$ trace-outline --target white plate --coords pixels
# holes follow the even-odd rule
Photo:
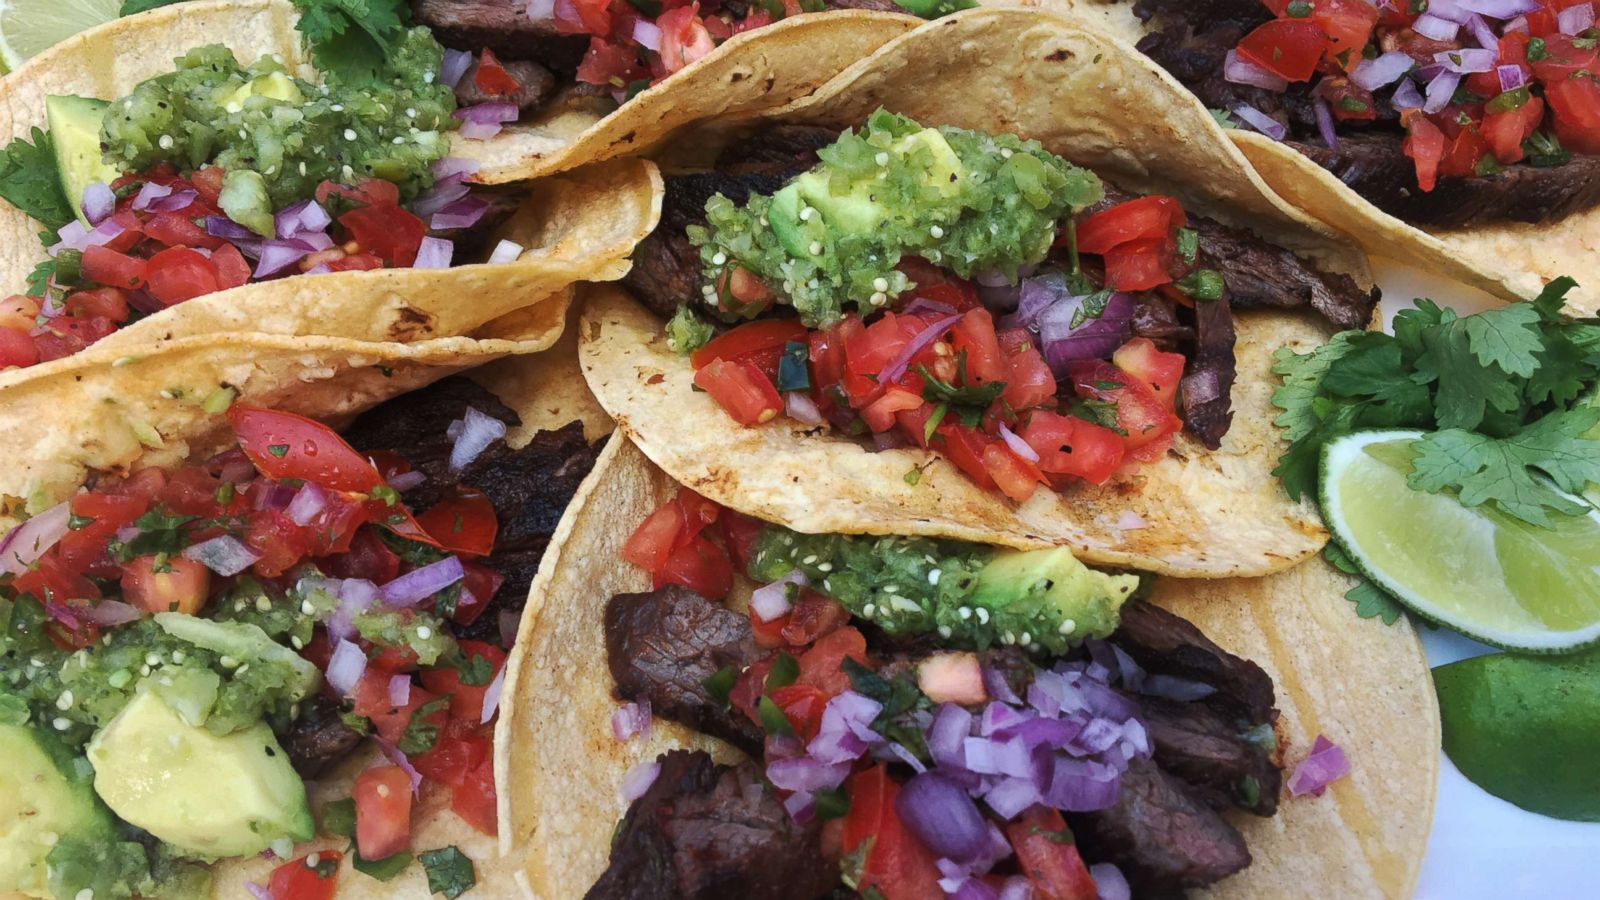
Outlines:
[[[1567,822],[1531,813],[1495,797],[1470,782],[1444,756],[1432,834],[1416,895],[1419,900],[1458,900],[1536,897],[1545,900],[1600,897],[1600,823]],[[1409,306],[1413,297],[1425,296],[1465,314],[1500,304],[1482,292],[1389,260],[1373,260],[1378,283],[1383,288],[1386,323],[1395,311]],[[1435,666],[1497,650],[1449,631],[1422,627],[1421,634],[1430,663]]]

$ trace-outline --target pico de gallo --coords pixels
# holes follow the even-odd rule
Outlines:
[[[293,414],[236,404],[225,413],[239,446],[203,462],[104,479],[10,531],[0,547],[0,737],[38,745],[94,775],[93,784],[62,786],[56,809],[82,799],[81,820],[38,824],[61,832],[58,839],[30,846],[26,825],[0,842],[1,874],[20,880],[0,887],[56,897],[210,896],[204,860],[262,853],[285,860],[256,895],[281,900],[331,897],[342,855],[326,851],[292,859],[294,845],[318,833],[348,836],[356,871],[387,880],[407,867],[417,849],[433,851],[440,867],[460,870],[459,850],[413,846],[412,817],[421,791],[449,791],[453,813],[485,835],[497,830],[492,741],[507,655],[501,643],[453,637],[482,615],[505,578],[487,565],[499,525],[491,501],[464,483],[451,486],[428,508],[415,514],[398,495],[422,479],[398,453],[360,454],[328,427]],[[314,822],[302,784],[369,737],[383,750],[380,762],[356,776],[351,798],[324,805]],[[469,411],[456,444],[466,463],[488,443]],[[172,746],[153,753],[141,743],[152,730]]]
[[[1310,83],[1320,138],[1328,148],[1337,148],[1341,128],[1362,128],[1395,116],[1407,135],[1402,148],[1415,167],[1415,186],[1425,193],[1434,190],[1440,177],[1467,178],[1490,175],[1517,163],[1548,167],[1567,161],[1572,153],[1600,154],[1600,89],[1594,4],[1585,0],[1435,0],[1372,5],[1362,0],[1264,0],[1274,17],[1248,32],[1228,54],[1224,77],[1231,82],[1282,92],[1294,83]],[[1281,140],[1289,131],[1286,123],[1245,102],[1230,109],[1248,126]]]
[[[757,195],[740,208],[718,195],[707,204],[709,228],[690,227],[708,274],[701,309],[726,321],[756,318],[719,332],[687,306],[667,326],[671,345],[690,354],[695,384],[742,426],[762,425],[780,416],[872,440],[875,448],[915,447],[937,450],[979,485],[1025,502],[1041,484],[1058,490],[1080,480],[1095,484],[1163,457],[1184,425],[1176,406],[1187,358],[1130,333],[1137,299],[1148,292],[1189,308],[1223,299],[1222,276],[1199,262],[1197,238],[1178,199],[1156,194],[1106,205],[1099,179],[1028,142],[950,128],[929,129],[881,112],[861,131],[820,152],[824,164],[769,197]],[[798,318],[768,316],[792,307]]]
[[[899,646],[854,591],[863,584],[912,595],[907,604],[946,603],[997,622],[1015,622],[1037,583],[1058,582],[1074,562],[1065,550],[1001,551],[960,542],[850,536],[804,536],[745,517],[683,489],[636,529],[623,550],[623,559],[650,570],[656,592],[613,596],[605,614],[609,668],[626,703],[612,718],[614,737],[627,742],[648,728],[652,715],[664,715],[753,750],[771,809],[751,802],[752,787],[699,793],[708,761],[677,751],[641,764],[625,775],[621,790],[633,806],[617,833],[609,869],[587,896],[594,900],[638,895],[648,887],[707,897],[728,886],[775,898],[820,896],[841,883],[863,896],[895,900],[941,896],[1129,897],[1130,881],[1145,891],[1172,887],[1125,850],[1097,858],[1073,837],[1079,827],[1096,832],[1095,813],[1118,805],[1124,782],[1139,784],[1158,767],[1143,707],[1185,693],[1188,702],[1207,693],[1195,683],[1150,676],[1128,653],[1147,659],[1135,639],[1120,636],[1116,606],[1100,631],[1062,643],[1008,641],[994,649],[951,649],[951,631],[928,620]],[[1238,804],[1269,816],[1277,803],[1272,728],[1264,709],[1246,741],[1265,781]],[[729,560],[761,579],[791,560],[777,548],[798,543],[804,564],[754,592],[745,621],[720,605],[730,591]],[[744,833],[699,845],[694,822],[736,815]],[[911,588],[905,566],[926,556],[947,575]],[[1190,877],[1187,888],[1209,883],[1248,863],[1248,854]],[[673,635],[678,672],[653,649],[665,634]],[[1182,621],[1132,600],[1125,608],[1171,625]],[[682,681],[706,675],[694,698],[681,696]],[[1166,834],[1164,852],[1187,854],[1183,839]],[[985,592],[983,573],[992,570],[1004,589]],[[734,660],[710,673],[708,660]],[[1123,841],[1147,838],[1141,827]],[[1157,801],[1143,814],[1158,820]]]

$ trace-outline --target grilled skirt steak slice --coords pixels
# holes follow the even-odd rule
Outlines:
[[[296,772],[304,779],[314,779],[340,762],[362,743],[364,736],[346,725],[340,717],[340,704],[320,694],[316,694],[301,702],[299,714],[281,737],[283,746]]]
[[[1133,336],[1148,338],[1161,350],[1168,352],[1176,352],[1186,350],[1195,339],[1195,329],[1179,322],[1172,303],[1157,295],[1146,293],[1137,298],[1131,325]]]
[[[660,773],[648,790],[630,806],[613,840],[609,867],[585,896],[588,900],[723,900],[727,898],[761,898],[765,900],[817,900],[838,886],[838,869],[823,858],[818,824],[803,827],[795,823],[778,799],[764,786],[760,769],[749,761],[733,766],[715,764],[707,753],[673,750],[659,757]]]
[[[1202,701],[1226,717],[1254,725],[1272,722],[1275,718],[1273,685],[1269,676],[1254,662],[1235,656],[1220,648],[1190,622],[1149,602],[1132,602],[1122,607],[1119,627],[1110,640],[1125,650],[1147,671],[1203,682],[1217,688],[1216,692]]]
[[[1184,23],[1198,30],[1210,29],[1220,23],[1234,23],[1253,27],[1273,18],[1271,11],[1258,0],[1137,0],[1133,6],[1133,12],[1142,22],[1157,17],[1177,17]]]
[[[713,698],[703,684],[727,665],[741,670],[763,656],[754,641],[749,618],[681,586],[670,585],[648,593],[614,595],[607,603],[604,624],[608,663],[618,697],[630,701],[648,700],[653,713],[722,739],[757,757],[765,740],[760,728],[746,717]]]
[[[451,376],[419,390],[385,402],[360,415],[341,433],[350,445],[364,454],[379,451],[398,452],[415,469],[426,476],[422,484],[402,495],[407,505],[418,511],[433,505],[457,482],[457,476],[448,469],[449,454],[454,443],[447,433],[450,423],[464,417],[467,408],[472,407],[511,426],[520,425],[519,416],[487,390],[464,376]]]
[[[1236,377],[1236,362],[1234,354],[1236,339],[1229,294],[1225,293],[1219,300],[1197,302],[1195,307],[1196,339],[1194,350],[1189,356],[1181,382],[1181,416],[1188,429],[1209,449],[1217,449],[1232,424],[1231,389]]]
[[[1564,165],[1544,168],[1518,164],[1487,176],[1467,178],[1441,177],[1433,191],[1424,193],[1417,187],[1414,164],[1402,151],[1403,136],[1390,132],[1342,135],[1336,150],[1318,144],[1295,142],[1289,144],[1381,209],[1409,223],[1449,228],[1501,221],[1533,223],[1553,222],[1600,205],[1600,156],[1575,155]]]
[[[488,93],[477,86],[476,79],[479,68],[479,60],[475,58],[455,88],[458,105],[470,106],[488,102],[507,101],[515,103],[521,112],[526,113],[539,106],[552,95],[556,86],[556,79],[549,69],[539,63],[527,60],[506,60],[502,64],[508,75],[518,83],[519,89],[509,96]]]
[[[1154,760],[1165,770],[1187,782],[1214,809],[1236,806],[1257,815],[1270,816],[1276,812],[1280,792],[1281,772],[1263,748],[1245,738],[1239,724],[1229,720],[1204,703],[1175,701],[1154,697],[1140,697],[1141,718],[1154,744]]]
[[[1121,869],[1137,897],[1177,895],[1186,889],[1207,886],[1247,867],[1252,857],[1240,832],[1198,798],[1184,783],[1148,760],[1135,759],[1122,777],[1120,797],[1114,807],[1090,813],[1068,814],[1067,819],[1086,859],[1115,862]]]
[[[501,60],[530,60],[538,62],[552,70],[569,74],[575,72],[589,44],[588,35],[565,35],[557,31],[553,20],[537,21],[528,18],[524,0],[412,0],[412,11],[415,22],[429,27],[440,42],[448,47],[476,52],[489,47]]]

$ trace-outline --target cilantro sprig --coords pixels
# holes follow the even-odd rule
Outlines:
[[[13,139],[0,153],[0,196],[15,207],[51,230],[49,243],[53,243],[54,232],[74,219],[75,213],[62,187],[58,172],[52,140],[48,133],[35,126],[31,132],[32,144],[24,136]]]
[[[1550,527],[1552,514],[1577,514],[1589,508],[1568,498],[1600,478],[1600,446],[1589,434],[1600,422],[1600,409],[1585,402],[1600,380],[1600,319],[1570,319],[1561,313],[1564,297],[1577,283],[1565,277],[1552,281],[1536,299],[1464,317],[1423,298],[1396,316],[1393,334],[1347,330],[1308,354],[1279,350],[1273,371],[1284,379],[1272,402],[1284,411],[1275,420],[1291,443],[1275,471],[1292,497],[1316,496],[1321,448],[1331,440],[1354,431],[1381,428],[1419,428],[1431,432],[1416,442],[1410,486],[1422,492],[1452,491],[1469,508],[1492,502],[1501,512],[1537,526]]]

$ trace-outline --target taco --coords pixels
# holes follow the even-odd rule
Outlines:
[[[531,379],[581,386],[572,339],[556,351],[445,379],[361,413],[338,433],[311,419],[240,403],[219,415],[235,446],[171,465],[92,475],[72,498],[26,521],[0,543],[0,737],[8,764],[0,788],[0,896],[95,897],[366,897],[503,892],[497,860],[493,735],[507,656],[529,588],[564,508],[593,465],[609,425],[595,405],[568,391],[537,393]]]
[[[1163,110],[1196,102],[1212,110],[1256,169],[1282,197],[1362,243],[1371,252],[1408,260],[1510,299],[1534,296],[1552,278],[1589,271],[1597,246],[1592,236],[1600,215],[1600,90],[1584,70],[1596,68],[1592,7],[1576,2],[1371,4],[1342,0],[1296,3],[1227,0],[1199,3],[1176,0],[1069,0],[1049,6],[1130,41],[1152,62],[1148,78],[1160,68],[1194,94],[1192,100],[1172,96]],[[1600,292],[1590,286],[1570,297],[1573,312],[1592,313],[1600,306]]]
[[[500,732],[501,842],[530,897],[1025,896],[1086,897],[1162,896],[1197,887],[1227,898],[1291,896],[1311,883],[1335,896],[1406,896],[1417,876],[1432,812],[1439,720],[1420,647],[1410,630],[1358,619],[1342,596],[1346,579],[1317,562],[1266,579],[1201,582],[1158,579],[1151,593],[1136,576],[1092,571],[1062,548],[1019,552],[932,538],[805,534],[743,516],[675,484],[629,442],[612,441],[554,541],[507,677]]]
[[[1320,344],[1328,323],[1364,328],[1377,301],[1359,254],[1318,231],[1264,189],[1229,143],[1174,142],[1165,125],[1135,118],[1143,84],[1119,78],[1126,61],[1108,40],[1037,12],[974,9],[922,27],[884,46],[813,95],[708,152],[719,126],[710,122],[687,147],[700,168],[669,176],[661,226],[634,251],[634,267],[622,283],[639,303],[605,290],[586,307],[580,349],[592,391],[643,451],[682,482],[718,502],[811,531],[888,531],[1031,547],[1067,544],[1086,561],[1198,577],[1267,574],[1311,555],[1327,540],[1311,506],[1291,501],[1269,477],[1280,447],[1269,414],[1272,355],[1282,347]],[[683,147],[651,148],[671,171]]]

